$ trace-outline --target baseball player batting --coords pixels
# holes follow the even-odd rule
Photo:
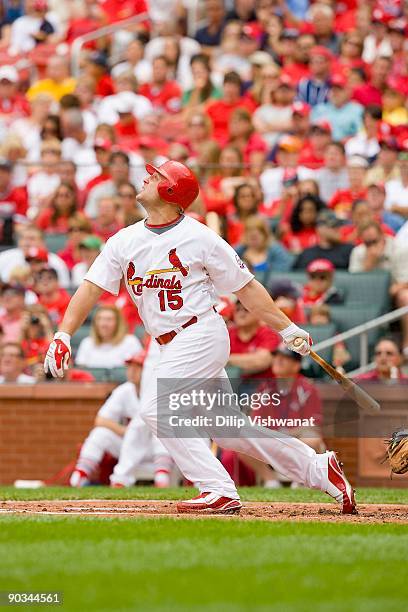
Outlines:
[[[182,214],[199,194],[199,184],[193,173],[180,162],[168,161],[157,168],[151,165],[145,166],[148,174],[137,199],[147,212],[147,219],[121,230],[110,239],[87,273],[83,282],[71,299],[60,327],[48,349],[44,366],[55,377],[63,377],[71,355],[70,340],[105,290],[117,295],[122,277],[126,278],[127,288],[148,332],[160,346],[160,358],[155,369],[155,379],[210,379],[227,377],[224,369],[229,357],[229,337],[223,318],[215,312],[216,294],[234,293],[246,308],[279,333],[287,347],[305,356],[310,350],[309,334],[297,326],[278,308],[266,290],[252,275],[231,247],[214,232],[199,222]],[[299,484],[324,491],[340,503],[342,512],[349,515],[356,512],[354,493],[334,452],[330,451],[319,454],[298,439],[283,436],[266,428],[262,437],[251,437],[249,427],[246,435],[235,438],[215,440],[219,445],[244,453],[273,466],[277,471]],[[183,438],[174,436],[161,440],[186,478],[197,484],[200,493],[197,497],[178,503],[178,511],[188,513],[235,513],[240,511],[241,503],[234,482],[201,437]],[[157,407],[159,400],[157,384],[153,380],[141,409],[143,418],[153,432],[157,433]]]

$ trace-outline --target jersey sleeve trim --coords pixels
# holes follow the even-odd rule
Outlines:
[[[241,283],[239,285],[236,289],[232,289],[233,294],[234,293],[238,291],[244,287],[256,277],[254,275],[250,273],[251,274],[251,278],[248,278],[246,279]]]
[[[87,278],[87,275],[85,275],[84,280],[93,284],[115,296],[117,296],[119,295],[120,287],[118,291],[114,291],[111,289],[110,289],[104,285],[99,281],[95,281],[94,279]]]

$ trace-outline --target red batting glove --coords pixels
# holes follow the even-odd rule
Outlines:
[[[44,362],[44,370],[46,374],[49,370],[53,377],[63,378],[65,369],[67,370],[69,361],[71,357],[70,335],[64,332],[57,332],[54,336],[54,340],[50,343]]]

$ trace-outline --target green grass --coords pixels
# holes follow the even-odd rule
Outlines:
[[[64,609],[71,611],[132,611],[279,612],[400,612],[407,607],[408,585],[406,570],[408,543],[408,525],[365,525],[314,523],[271,523],[259,521],[158,519],[80,518],[4,516],[0,520],[0,590],[64,591]]]
[[[43,500],[64,499],[68,500],[83,499],[173,499],[173,500],[191,497],[195,489],[188,488],[158,489],[151,487],[134,487],[126,489],[112,489],[108,487],[87,487],[80,489],[75,489],[68,487],[47,487],[39,489],[17,489],[13,487],[1,486],[0,491],[0,500]],[[331,499],[322,492],[306,489],[299,489],[293,490],[286,488],[275,490],[270,490],[258,487],[240,489],[241,498],[245,501],[308,502],[325,503],[331,503]],[[361,488],[357,491],[359,503],[389,503],[408,504],[408,489],[376,488]]]

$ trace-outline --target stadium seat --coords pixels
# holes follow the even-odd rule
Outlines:
[[[358,302],[364,309],[367,303],[377,305],[380,313],[386,312],[390,304],[389,293],[390,275],[387,271],[377,270],[376,271],[361,273],[350,273],[346,271],[340,271],[336,272],[334,282],[335,286],[344,293],[345,301],[345,306],[351,303],[355,306]],[[265,286],[269,286],[273,280],[285,278],[299,285],[303,285],[307,279],[307,274],[303,271],[293,271],[285,273],[281,273],[271,272]]]
[[[110,381],[119,383],[123,383],[127,381],[126,368],[127,367],[114,367],[109,370],[109,377]]]
[[[64,248],[67,241],[67,234],[59,234],[45,233],[44,237],[45,241],[48,251],[54,253],[58,252]]]
[[[225,369],[229,379],[240,379],[241,377],[241,370],[239,367],[233,366],[226,366],[226,368]]]
[[[364,307],[368,304],[373,305],[377,305],[380,313],[382,313],[389,309],[390,301],[389,294],[390,276],[389,272],[381,270],[361,273],[337,272],[335,278],[335,285],[344,292],[347,305],[360,303]]]
[[[111,380],[110,377],[110,369],[108,368],[100,368],[82,367],[81,365],[81,370],[88,372],[94,376],[96,382],[108,382]]]
[[[71,341],[72,349],[75,357],[75,354],[78,348],[81,341],[90,334],[91,326],[86,324],[83,324],[79,329],[72,337]]]
[[[141,341],[142,341],[146,332],[145,333],[145,329],[143,325],[137,325],[134,331],[134,335]]]
[[[309,333],[313,340],[314,345],[333,337],[336,333],[336,325],[332,322],[331,324],[318,326],[312,325],[304,325],[305,330]],[[325,375],[323,370],[309,357],[305,357],[302,362],[302,370],[305,375],[315,378],[323,378]],[[326,361],[331,362],[333,349],[329,348],[321,351],[319,353]]]
[[[332,319],[336,326],[339,333],[348,330],[364,323],[368,322],[382,314],[380,307],[376,304],[372,305],[364,305],[359,302],[353,302],[345,306],[331,306]],[[360,360],[360,338],[356,337],[346,341],[346,347],[351,355],[351,361],[344,365],[346,370],[351,370],[359,366]],[[381,333],[381,329],[370,331],[368,337],[370,352]]]

